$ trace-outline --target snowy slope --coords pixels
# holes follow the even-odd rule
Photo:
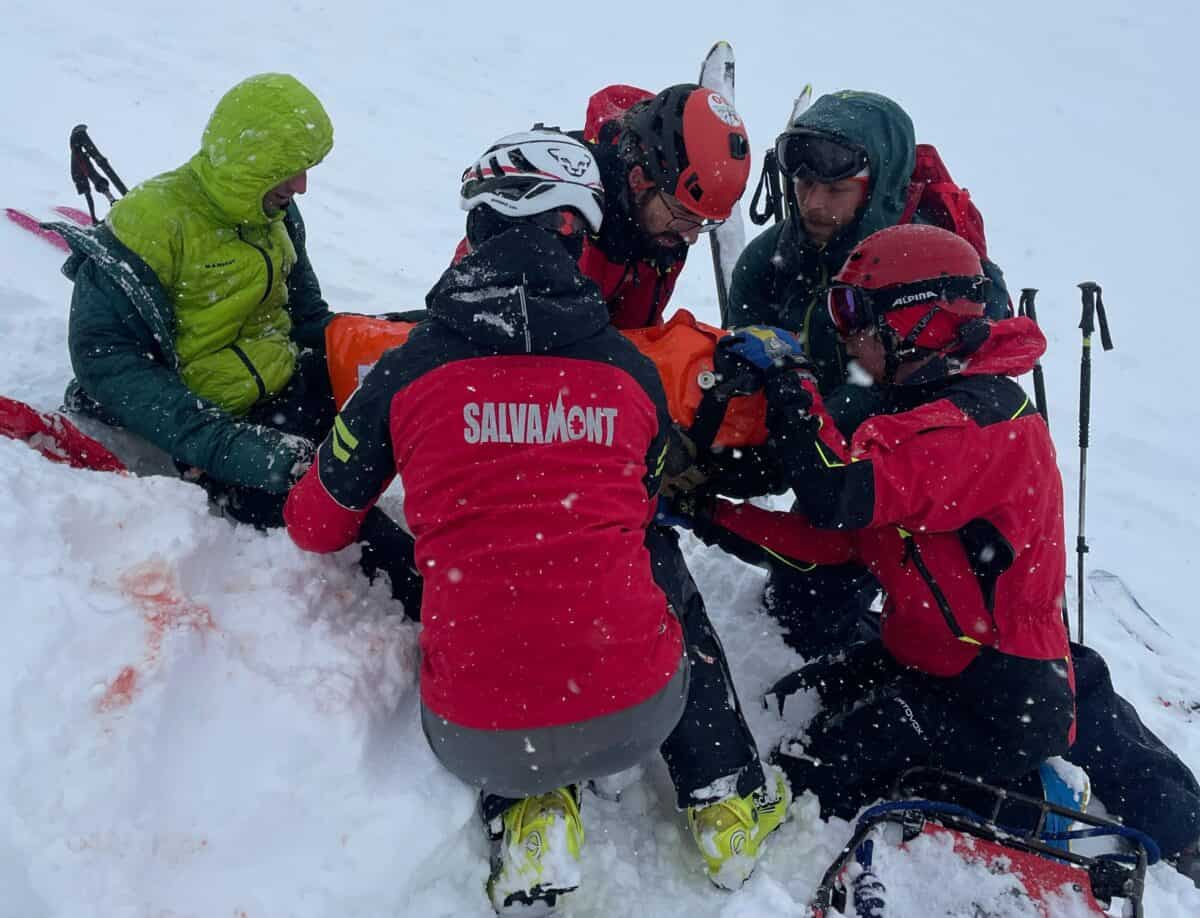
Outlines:
[[[1117,686],[1194,769],[1200,769],[1200,697],[1194,665],[1200,645],[1187,564],[1200,542],[1200,436],[1189,381],[1196,303],[1187,236],[1197,201],[1184,172],[1199,129],[1191,46],[1200,18],[1188,0],[1143,4],[1105,0],[977,5],[932,0],[915,16],[894,3],[740,5],[735,21],[723,2],[525,8],[466,1],[438,13],[399,3],[213,0],[201,6],[71,0],[5,9],[6,48],[0,62],[0,203],[39,212],[70,200],[65,136],[81,121],[130,183],[179,164],[191,154],[219,94],[250,72],[294,71],[322,97],[335,123],[336,145],[303,199],[313,260],[334,308],[374,312],[418,306],[461,234],[455,198],[459,171],[490,140],[535,121],[579,126],[588,93],[610,81],[658,87],[694,78],[700,56],[720,37],[738,50],[738,103],[758,152],[771,142],[800,86],[883,90],[904,104],[987,215],[990,246],[1013,288],[1036,285],[1051,349],[1046,361],[1052,421],[1074,521],[1080,279],[1103,283],[1118,350],[1096,356],[1088,500],[1089,567],[1120,571],[1162,627],[1099,595],[1088,606],[1088,640],[1111,661]],[[20,444],[0,440],[0,566],[7,640],[0,645],[0,917],[484,915],[485,848],[472,815],[472,794],[437,768],[415,718],[416,634],[357,573],[351,551],[329,559],[300,554],[283,535],[250,533],[208,516],[200,489],[167,479],[136,480],[54,467]],[[849,828],[817,821],[811,799],[801,799],[755,878],[735,896],[713,890],[704,878],[658,762],[614,802],[588,797],[584,885],[567,915],[797,915]],[[67,287],[56,250],[0,223],[0,393],[53,409],[70,374],[65,342]],[[754,708],[757,693],[796,663],[758,607],[761,573],[689,542],[689,557],[719,627],[764,750],[780,729]],[[958,913],[925,896],[987,887],[931,859],[923,884],[899,891],[898,913]],[[1151,870],[1147,914],[1200,915],[1200,894],[1169,868]],[[716,321],[710,258],[698,251],[684,275],[675,302]]]

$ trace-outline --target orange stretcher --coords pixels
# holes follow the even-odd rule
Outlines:
[[[685,429],[691,429],[704,396],[719,382],[713,371],[713,352],[717,341],[729,332],[698,321],[688,310],[678,310],[666,323],[648,328],[621,331],[656,366],[662,380],[672,418]],[[343,313],[334,318],[326,328],[327,359],[335,400],[340,408],[385,351],[403,344],[417,323]],[[767,437],[764,395],[731,397],[712,444],[717,447],[755,446],[764,443]]]

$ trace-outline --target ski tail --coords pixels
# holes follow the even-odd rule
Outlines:
[[[709,235],[710,240],[718,304],[723,324],[728,313],[728,297],[734,266],[745,244],[745,234],[740,211],[735,207],[730,218]],[[698,83],[703,87],[719,93],[731,104],[735,104],[735,60],[732,46],[726,41],[721,40],[714,44],[702,63]]]
[[[87,212],[75,207],[67,206],[57,206],[52,208],[53,212],[78,225],[83,227],[87,227],[94,224],[92,217]]]

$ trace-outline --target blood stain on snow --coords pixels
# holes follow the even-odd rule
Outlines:
[[[152,663],[157,661],[166,631],[189,628],[203,635],[218,630],[207,607],[189,600],[180,592],[173,573],[162,560],[153,559],[128,571],[120,580],[122,590],[133,599],[142,610],[148,626],[146,661]]]
[[[147,626],[142,669],[157,666],[165,636],[168,631],[192,630],[202,636],[218,630],[207,607],[188,599],[179,589],[174,573],[163,559],[155,557],[127,571],[119,580],[122,591],[131,598],[141,611]],[[104,712],[127,706],[132,702],[139,682],[139,670],[128,664],[115,677],[97,703],[97,711]]]
[[[126,706],[131,702],[137,683],[137,670],[131,666],[125,666],[108,687],[97,703],[97,710],[103,712]]]

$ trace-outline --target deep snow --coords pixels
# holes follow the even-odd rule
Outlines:
[[[1188,560],[1200,542],[1196,413],[1189,384],[1196,306],[1188,231],[1197,200],[1186,177],[1200,122],[1192,47],[1200,18],[1193,3],[1091,2],[897,5],[693,4],[517,7],[470,2],[431,12],[407,4],[213,1],[201,6],[71,1],[7,9],[0,69],[0,203],[42,213],[73,198],[66,172],[66,134],[81,121],[131,184],[186,160],[216,99],[241,77],[272,68],[296,73],[326,102],[337,143],[303,198],[311,256],[334,309],[376,312],[419,306],[459,238],[458,173],[490,140],[536,121],[579,126],[588,93],[611,81],[658,87],[695,78],[700,58],[716,38],[731,40],[739,59],[738,103],[758,155],[781,126],[800,87],[876,89],[898,98],[985,212],[992,253],[1012,288],[1039,286],[1052,424],[1067,489],[1068,539],[1075,533],[1079,280],[1102,282],[1118,349],[1095,357],[1088,501],[1089,569],[1118,570],[1162,626],[1158,629],[1105,594],[1088,605],[1087,640],[1111,661],[1117,686],[1193,768],[1200,768],[1200,696],[1194,675],[1200,628],[1193,619]],[[54,467],[21,444],[0,439],[0,558],[8,639],[0,645],[0,917],[486,915],[485,860],[468,790],[440,770],[426,747],[415,718],[416,628],[389,612],[387,590],[365,586],[350,551],[329,559],[301,554],[283,534],[258,535],[209,516],[201,490],[171,479],[131,479]],[[849,828],[816,820],[814,800],[802,797],[752,882],[732,896],[708,885],[658,762],[614,802],[587,797],[584,884],[566,915],[797,915]],[[71,374],[66,349],[67,287],[56,250],[0,222],[0,394],[54,409]],[[764,751],[780,731],[755,705],[761,690],[797,662],[758,607],[761,572],[688,541],[688,551]],[[988,887],[933,854],[894,896],[898,914],[965,908],[928,897]],[[1181,917],[1200,913],[1200,893],[1167,867],[1151,869],[1146,913]],[[709,252],[695,252],[674,302],[716,322]]]

